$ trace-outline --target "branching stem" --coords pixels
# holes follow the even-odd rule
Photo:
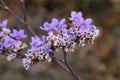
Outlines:
[[[22,3],[23,9],[24,20],[23,20],[19,17],[7,6],[3,0],[0,0],[1,6],[0,7],[7,11],[8,12],[12,15],[23,24],[24,24],[29,31],[30,31],[32,35],[37,35],[35,33],[28,24],[27,20],[25,7],[24,3]],[[22,1],[23,0],[21,0],[21,1]]]
[[[24,19],[22,19],[17,15],[7,6],[3,0],[0,0],[0,7],[7,11],[8,12],[12,15],[23,24],[25,25],[28,30],[33,34],[31,35],[37,35],[35,33],[31,28],[28,23],[27,19],[27,15],[26,11],[25,4],[24,0],[20,0],[21,2],[23,15]],[[67,60],[66,52],[63,50],[64,54],[64,61],[58,59],[54,57],[52,57],[53,61],[63,69],[69,74],[76,80],[80,80],[79,76],[76,75],[76,74],[72,69],[68,63]],[[18,58],[22,59],[26,57],[24,54],[18,54],[17,57]],[[7,55],[8,55],[8,54],[7,53]]]
[[[76,80],[80,80],[79,76],[75,73],[69,64],[68,64],[66,51],[62,51],[64,52],[64,62],[67,67],[70,71],[72,75]]]

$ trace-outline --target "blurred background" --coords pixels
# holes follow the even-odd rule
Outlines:
[[[25,4],[27,9],[27,15],[29,23],[32,27],[32,28],[39,36],[43,35],[47,35],[46,32],[40,30],[39,27],[40,26],[46,21],[50,22],[53,17],[60,19],[64,18],[68,19],[69,16],[71,11],[81,11],[83,14],[84,18],[88,18],[89,17],[93,18],[93,24],[94,24],[100,29],[100,33],[99,37],[95,40],[95,44],[93,45],[89,45],[83,48],[77,47],[74,53],[69,53],[68,55],[68,59],[69,63],[71,66],[75,71],[82,79],[83,80],[120,80],[120,0],[25,0]],[[19,59],[12,60],[11,62],[7,62],[6,57],[2,55],[0,57],[0,80],[72,80],[74,79],[70,76],[57,65],[53,63],[44,62],[40,62],[37,64],[33,66],[27,71],[23,68],[22,61]],[[17,20],[7,12],[0,8],[0,22],[7,18],[8,19],[9,19],[8,27],[11,29],[15,28],[16,29],[25,29],[27,34],[31,36],[28,30]],[[4,0],[7,5],[18,15],[22,18],[23,18],[21,8],[20,0]],[[62,58],[62,53],[60,52],[56,55],[60,58]],[[30,36],[25,42],[30,42]],[[67,23],[69,23],[69,20],[67,20]]]

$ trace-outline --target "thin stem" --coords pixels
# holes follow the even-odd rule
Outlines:
[[[0,7],[3,8],[3,6],[1,2],[0,3]]]
[[[62,60],[60,60],[54,57],[53,59],[55,63],[68,73],[69,75],[73,76],[73,74],[71,72]]]
[[[24,21],[13,12],[9,7],[5,6],[4,9],[14,16],[14,17],[22,23],[24,24]]]
[[[72,76],[71,72],[70,71],[63,61],[54,57],[52,57],[53,61],[64,70],[70,75]],[[27,57],[23,54],[17,54],[17,57],[16,58],[22,59]],[[5,53],[5,52],[1,55],[8,56],[9,54],[9,52]],[[6,50],[5,49],[5,51],[6,51]],[[43,61],[44,61],[44,60],[43,59]]]
[[[3,8],[3,5],[0,4],[0,7]]]
[[[22,5],[22,9],[24,20],[25,25],[28,29],[33,35],[37,35],[35,33],[28,24],[27,18],[27,14],[25,4],[24,0],[20,0]]]
[[[4,4],[5,5],[2,0],[0,0],[0,7],[3,8],[4,8]]]
[[[32,35],[37,35],[35,33],[28,24],[28,23],[24,21],[26,19],[23,20],[19,17],[7,6],[3,0],[0,0],[0,3],[4,6],[0,6],[7,11],[12,15],[23,24],[25,25],[27,29],[31,32]]]
[[[24,22],[27,23],[27,14],[25,4],[24,0],[21,0],[22,10],[24,18]]]
[[[0,0],[0,2],[3,6],[7,6],[6,5],[3,0]]]
[[[66,52],[64,50],[64,61],[67,67],[70,71],[73,76],[76,80],[80,80],[79,76],[77,76],[77,75],[72,69],[68,63],[67,60]]]

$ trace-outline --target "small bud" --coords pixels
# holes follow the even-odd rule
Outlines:
[[[16,53],[11,53],[13,54],[9,54],[7,57],[7,61],[11,61],[12,60],[15,58],[16,58]]]

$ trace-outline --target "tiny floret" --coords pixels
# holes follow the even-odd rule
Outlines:
[[[15,41],[13,39],[8,36],[5,38],[5,40],[3,44],[5,47],[5,48],[9,48],[12,47],[10,48],[14,47]]]
[[[48,32],[48,33],[52,31],[53,30],[53,26],[51,26],[51,24],[47,22],[45,22],[43,26],[44,27],[40,27],[41,30],[44,30]]]
[[[22,30],[22,29],[18,31],[15,29],[12,31],[14,32],[9,35],[17,40],[20,40],[27,37],[27,36],[28,35],[24,34],[24,30]]]
[[[0,22],[0,27],[2,28],[6,28],[8,21],[6,18],[1,24]]]

